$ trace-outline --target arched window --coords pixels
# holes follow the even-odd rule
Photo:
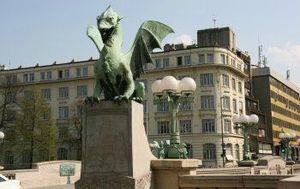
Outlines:
[[[235,152],[237,161],[238,160],[240,160],[240,149],[239,144],[236,144],[235,147]]]
[[[203,159],[206,160],[215,160],[216,158],[216,148],[215,144],[209,143],[205,144],[203,146]]]
[[[67,160],[68,158],[68,150],[65,148],[59,148],[58,151],[58,160]]]

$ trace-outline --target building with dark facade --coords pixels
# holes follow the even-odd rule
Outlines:
[[[264,131],[266,138],[266,144],[270,144],[273,150],[273,155],[280,155],[280,144],[279,133],[283,131],[290,133],[295,133],[299,139],[300,135],[300,106],[299,99],[300,89],[295,85],[285,78],[278,74],[268,67],[263,67],[261,68],[256,68],[252,69],[252,82],[253,92],[254,96],[258,98],[261,103],[259,104],[262,111],[266,113],[265,122],[266,120],[266,126]],[[299,156],[299,146],[295,141],[291,141],[292,149],[292,157],[295,161]]]

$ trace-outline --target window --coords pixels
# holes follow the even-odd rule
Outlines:
[[[33,97],[33,92],[29,90],[25,90],[27,91],[23,91],[23,95],[24,97],[29,99]]]
[[[240,63],[238,63],[237,66],[238,69],[241,70],[242,70],[242,67]]]
[[[191,102],[186,101],[182,101],[184,102],[181,102],[179,109],[182,111],[185,111],[193,109],[192,108]]]
[[[214,58],[213,54],[207,54],[207,63],[209,64],[214,63]]]
[[[236,99],[233,99],[232,108],[233,106],[233,112],[236,113],[237,113],[237,103]]]
[[[29,76],[29,81],[32,82],[34,81],[35,77],[34,78],[34,73],[30,73]]]
[[[260,137],[265,137],[265,130],[264,129],[260,129],[258,130],[259,136]]]
[[[222,64],[226,64],[226,58],[224,54],[221,54],[221,62]]]
[[[231,59],[231,64],[234,68],[236,66],[235,59]]]
[[[30,157],[30,151],[26,150],[22,152],[22,162],[23,166],[24,166],[28,167],[30,164],[30,159],[31,155]]]
[[[46,76],[47,80],[51,80],[52,78],[52,72],[50,71],[47,72],[47,78]]]
[[[157,105],[157,111],[160,112],[168,112],[169,110],[169,106],[168,102],[159,102]]]
[[[76,77],[81,77],[81,68],[76,68]]]
[[[62,79],[63,77],[63,72],[64,71],[60,70],[58,72],[58,79]]]
[[[180,133],[191,133],[191,120],[181,120],[179,121],[180,127]]]
[[[213,74],[211,73],[207,73],[203,74],[200,74],[200,85],[203,86],[212,86],[213,84]]]
[[[205,144],[203,146],[203,159],[206,160],[215,160],[216,158],[216,149],[215,144],[209,143]]]
[[[49,118],[49,112],[48,111],[44,111],[43,113],[42,111],[42,117],[40,117],[44,120],[48,120]]]
[[[242,84],[239,80],[238,85],[238,90],[241,94],[242,92]]]
[[[15,103],[17,99],[16,100],[16,95],[17,95],[16,91],[8,91],[7,94],[7,102],[11,103]]]
[[[231,155],[232,157],[232,144],[226,144],[225,148],[226,152],[226,155]]]
[[[206,96],[201,96],[201,108],[204,109],[214,109],[214,96],[210,95]]]
[[[70,77],[70,73],[68,69],[66,70],[64,70],[64,76],[65,78],[69,78]]]
[[[242,114],[243,114],[243,102],[242,103],[240,100],[239,105],[238,109],[239,107],[239,113]]]
[[[228,96],[223,96],[222,99],[222,106],[223,110],[230,110],[230,97]]]
[[[59,119],[67,119],[69,115],[69,107],[67,106],[61,106],[63,107],[59,107]]]
[[[85,85],[81,86],[77,86],[77,97],[80,97],[87,96],[87,86]]]
[[[158,128],[158,134],[165,134],[170,132],[169,127],[169,122],[167,121],[159,121],[157,122]]]
[[[224,133],[231,133],[232,132],[231,127],[231,120],[229,119],[224,119]]]
[[[42,94],[42,97],[45,99],[50,100],[51,98],[51,89],[47,88],[49,89],[43,89],[41,90]]]
[[[155,62],[155,68],[158,68],[156,69],[161,68],[161,59],[156,59]]]
[[[226,74],[222,74],[223,86],[228,87],[229,87],[229,76]]]
[[[67,87],[60,87],[59,90],[59,97],[62,98],[67,98],[69,96],[68,91],[69,93],[69,88]]]
[[[82,76],[88,76],[88,67],[83,67],[82,70]]]
[[[202,133],[210,133],[215,132],[215,120],[213,119],[203,119],[202,122]]]
[[[82,114],[83,116],[83,106],[81,105],[77,105],[76,108],[76,115],[80,117]]]
[[[58,132],[58,138],[61,139],[67,139],[69,134],[68,127],[59,127]]]
[[[7,166],[12,165],[14,164],[14,157],[12,152],[11,151],[7,151],[5,154],[4,164],[9,165]]]
[[[28,74],[23,74],[23,82],[28,82]]]
[[[240,149],[238,144],[236,144],[235,147],[236,159],[239,160],[240,160]]]
[[[45,72],[41,72],[40,74],[40,78],[41,80],[45,80]]]
[[[199,60],[199,64],[205,64],[205,54],[199,54],[198,56]]]
[[[184,64],[187,65],[191,65],[191,56],[184,56]]]
[[[182,65],[182,57],[177,57],[177,65],[180,66]]]
[[[235,90],[236,90],[236,83],[235,78],[232,78],[232,89]]]
[[[163,61],[163,66],[164,68],[169,67],[169,58],[164,58]]]

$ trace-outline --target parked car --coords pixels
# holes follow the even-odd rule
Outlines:
[[[21,184],[19,180],[10,180],[6,177],[1,174],[0,175],[0,189],[21,189]]]

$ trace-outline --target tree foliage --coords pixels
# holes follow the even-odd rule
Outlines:
[[[23,88],[17,81],[17,79],[15,75],[7,74],[6,75],[2,75],[0,78],[0,129],[4,129],[6,125],[6,122],[11,120],[14,119],[13,107],[15,107],[17,102],[16,101],[16,96],[22,92]]]
[[[31,168],[33,162],[48,161],[56,158],[56,150],[57,146],[56,139],[57,132],[56,128],[53,123],[50,107],[37,90],[33,88],[32,90],[21,98],[19,102],[19,109],[16,120],[16,126],[15,130],[18,136],[18,143],[21,144],[22,152],[29,157],[29,163]]]

